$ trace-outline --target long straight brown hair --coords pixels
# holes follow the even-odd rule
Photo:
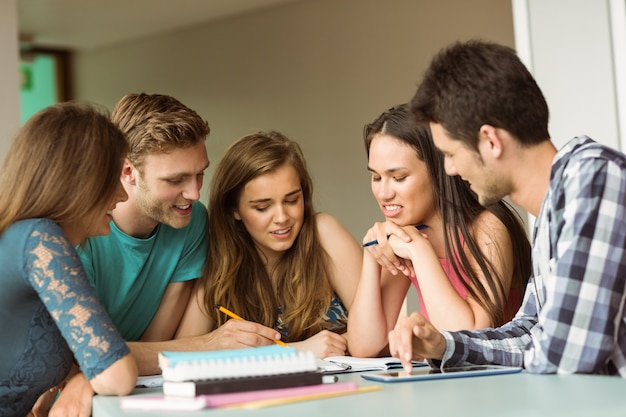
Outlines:
[[[330,280],[329,257],[320,244],[312,201],[313,183],[306,166],[305,159],[298,144],[279,133],[273,131],[250,134],[233,143],[226,151],[216,167],[212,178],[208,210],[209,218],[209,248],[204,277],[206,311],[219,327],[228,318],[214,309],[214,304],[221,304],[247,319],[272,327],[276,327],[279,305],[283,311],[281,322],[289,331],[288,341],[298,341],[309,337],[322,330],[322,321],[333,295]],[[241,222],[235,219],[234,213],[245,185],[255,178],[275,171],[285,165],[291,165],[298,174],[304,201],[304,220],[302,228],[292,247],[285,251],[270,273],[275,279],[275,288],[253,240]]]
[[[106,205],[119,185],[123,159],[127,150],[127,144],[122,133],[110,120],[105,110],[86,103],[66,102],[45,108],[30,118],[17,134],[5,158],[0,175],[0,233],[4,232],[8,226],[19,220],[31,218],[47,218],[61,225],[76,222],[84,218],[95,209]]]
[[[368,157],[371,141],[376,134],[385,133],[410,146],[414,149],[418,158],[425,163],[431,180],[434,197],[441,215],[445,230],[444,241],[447,258],[457,262],[450,262],[459,277],[461,271],[468,277],[469,281],[461,280],[469,293],[481,306],[487,310],[494,326],[498,326],[504,323],[504,312],[508,309],[516,312],[520,305],[508,306],[508,299],[491,261],[481,251],[471,233],[472,225],[478,216],[486,210],[492,213],[504,224],[510,235],[514,257],[513,276],[510,288],[518,288],[523,292],[530,276],[532,267],[530,242],[519,215],[511,205],[504,201],[485,207],[481,205],[467,183],[458,176],[450,176],[445,173],[443,154],[435,147],[428,124],[414,122],[407,105],[403,104],[390,109],[382,114],[373,122],[365,126],[364,133],[365,145]],[[466,247],[478,264],[488,286],[485,287],[472,267],[463,247]],[[490,293],[496,298],[491,298]]]

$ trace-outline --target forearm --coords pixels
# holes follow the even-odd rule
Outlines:
[[[154,375],[162,373],[158,364],[158,353],[161,351],[186,351],[203,350],[203,345],[198,337],[189,337],[179,339],[157,342],[128,342],[128,345],[137,363],[140,376]]]
[[[83,417],[91,415],[91,404],[94,391],[90,383],[85,377],[83,373],[79,373],[70,378],[65,386],[60,392],[59,396],[54,403],[48,415],[51,416],[63,416],[74,415]]]
[[[491,325],[485,310],[474,301],[475,311],[466,299],[464,299],[454,287],[443,269],[439,260],[431,250],[416,255],[411,259],[425,308],[428,314],[429,320],[435,327],[441,330],[456,331],[454,330],[483,328]]]
[[[90,379],[91,386],[96,394],[109,395],[127,395],[133,390],[136,385],[138,376],[138,369],[134,356],[129,353],[112,364],[94,377]]]
[[[519,313],[512,321],[496,329],[490,329],[471,331],[449,332],[442,332],[446,340],[447,348],[442,358],[442,366],[456,366],[468,363],[479,364],[486,364],[490,363],[513,366],[525,366],[524,352],[532,340],[531,332],[536,332],[537,316],[537,297],[533,276],[526,288],[525,298]]]
[[[526,317],[517,319],[497,329],[489,329],[472,331],[442,332],[446,340],[447,347],[441,362],[443,367],[464,365],[468,363],[477,364],[495,364],[509,366],[524,366],[524,351],[532,339],[531,330],[537,322]]]
[[[383,290],[381,286],[381,266],[367,253],[364,258],[362,275],[357,288],[355,296],[348,315],[348,347],[351,355],[364,357],[375,356],[387,345],[388,321],[396,321],[387,319],[386,313],[390,315],[393,309],[396,319],[400,306],[383,305]]]
[[[159,342],[132,342],[128,344],[138,363],[140,375],[151,375],[160,374],[161,370],[158,366],[158,352],[163,351],[201,351],[235,349],[269,345],[280,339],[281,335],[278,331],[254,322],[231,319],[217,329],[202,335],[194,336]]]
[[[458,280],[458,285],[462,285],[463,278],[447,274],[454,274],[453,270],[447,271],[442,267],[442,263],[429,240],[409,228],[410,232],[414,234],[411,241],[403,241],[393,236],[388,241],[397,257],[405,259],[408,264],[405,273],[413,275],[417,281],[421,295],[421,312],[426,313],[431,323],[438,329],[445,330],[471,329],[488,327],[492,323],[486,310],[479,305],[477,301],[460,295],[453,282]]]

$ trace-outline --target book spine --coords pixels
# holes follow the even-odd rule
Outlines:
[[[166,357],[167,352],[160,352],[159,362],[164,380],[175,381],[243,377],[274,374],[293,373],[312,371],[317,370],[317,361],[311,352],[288,353],[283,355],[249,357],[243,356],[212,360],[207,358],[211,357],[206,353],[207,359],[203,360],[178,360],[174,366]],[[277,349],[287,349],[278,346]],[[192,352],[186,352],[193,357]]]
[[[313,385],[324,383],[324,377],[322,373],[318,372],[304,372],[299,373],[272,375],[252,377],[219,379],[211,380],[179,381],[164,381],[163,388],[164,395],[170,397],[193,397],[202,395],[272,389]]]
[[[226,361],[245,358],[251,360],[263,358],[268,358],[288,356],[296,356],[303,353],[294,348],[274,345],[249,348],[203,351],[163,351],[159,352],[159,364],[166,366],[176,366],[180,363],[191,363],[222,360]]]

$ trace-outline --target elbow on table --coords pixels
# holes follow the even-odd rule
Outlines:
[[[362,343],[358,343],[352,344],[348,343],[348,348],[351,356],[358,357],[375,357],[379,356],[384,347],[379,349],[373,348],[373,344]]]
[[[136,385],[138,376],[138,369],[136,361],[132,355],[128,354],[114,363],[109,367],[90,381],[92,387],[95,393],[103,395],[127,395],[131,393]]]

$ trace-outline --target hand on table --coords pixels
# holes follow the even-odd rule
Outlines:
[[[389,334],[389,347],[391,355],[400,359],[406,372],[411,374],[412,370],[412,361],[421,361],[425,359],[441,359],[446,350],[446,341],[442,334],[429,322],[419,313],[415,312],[408,316],[402,317],[398,320],[394,329]]]

